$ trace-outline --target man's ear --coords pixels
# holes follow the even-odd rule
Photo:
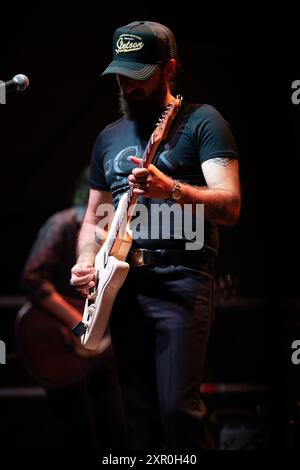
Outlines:
[[[176,64],[176,59],[171,59],[166,63],[165,67],[165,71],[167,80],[170,81],[171,79],[174,75],[176,71],[176,67],[177,63]]]

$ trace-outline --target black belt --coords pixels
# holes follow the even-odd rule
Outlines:
[[[213,253],[212,251],[203,248],[200,250],[167,250],[161,249],[157,250],[137,249],[132,249],[130,252],[130,264],[135,267],[140,266],[144,266],[149,265],[156,266],[179,265],[194,266],[196,267],[205,260],[207,260]]]

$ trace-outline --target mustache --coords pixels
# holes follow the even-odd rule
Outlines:
[[[162,78],[156,89],[151,94],[147,94],[144,89],[134,88],[127,94],[119,85],[119,112],[128,119],[136,121],[138,127],[146,130],[151,129],[164,109],[164,102],[167,91],[167,82]]]
[[[127,101],[133,100],[144,99],[146,98],[146,96],[144,92],[140,90],[136,90],[138,91],[133,91],[129,93],[122,91],[123,98]]]

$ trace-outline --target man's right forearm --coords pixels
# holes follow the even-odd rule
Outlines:
[[[95,234],[96,232],[96,228],[95,224],[87,222],[83,222],[79,235],[78,239],[77,250],[77,263],[87,262],[93,265],[95,257],[101,246],[101,244],[97,243]]]
[[[96,255],[101,247],[107,236],[107,232],[110,224],[110,218],[114,218],[112,213],[109,219],[106,213],[106,210],[104,214],[98,213],[99,208],[104,204],[112,206],[112,196],[110,191],[100,191],[92,189],[91,188],[90,193],[89,201],[82,226],[79,234],[77,248],[77,256],[78,254],[77,264],[86,263],[90,264],[93,266]]]

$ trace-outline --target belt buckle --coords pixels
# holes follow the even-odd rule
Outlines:
[[[149,264],[144,262],[144,251],[146,251],[146,249],[134,249],[132,250],[131,251],[131,259],[134,266],[143,266],[147,264]]]

